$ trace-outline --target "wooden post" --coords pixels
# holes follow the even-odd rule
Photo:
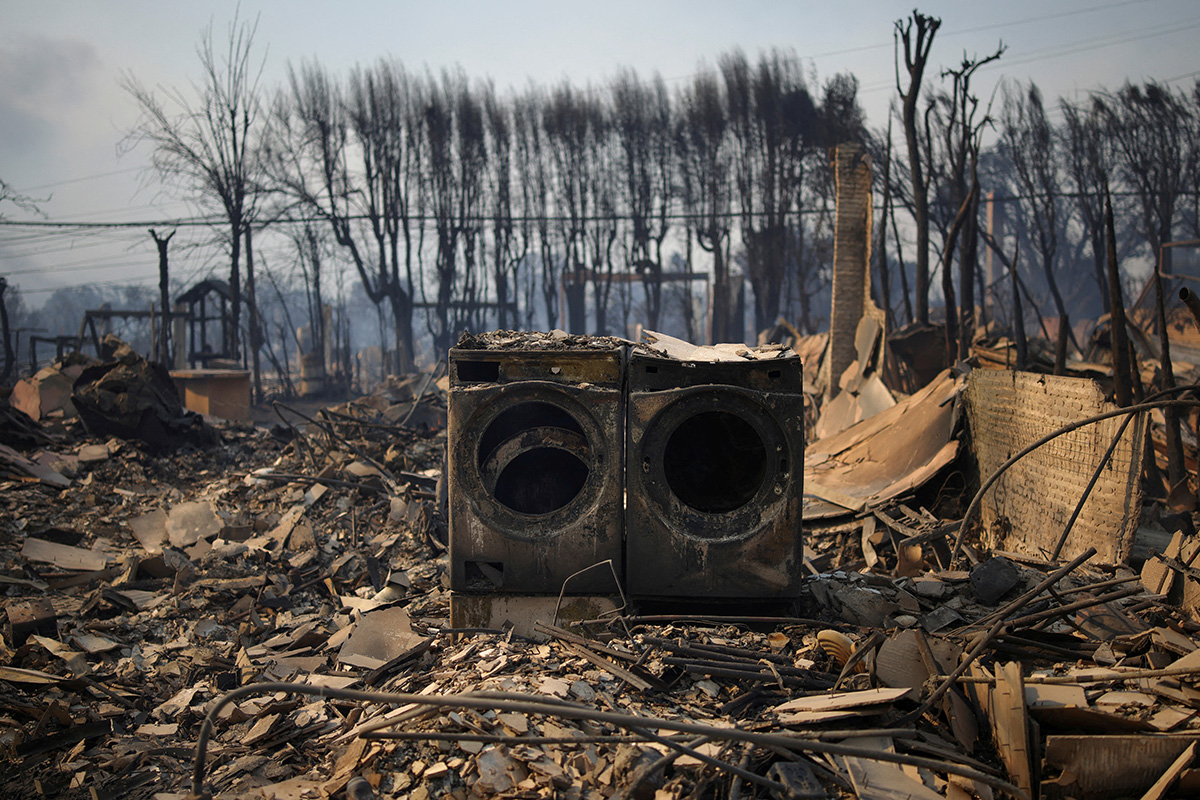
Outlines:
[[[1111,309],[1110,318],[1110,334],[1114,379],[1114,390],[1115,400],[1118,406],[1124,407],[1132,404],[1131,375],[1127,337],[1125,309],[1117,259],[1115,229],[1111,200],[1106,185],[1105,194],[1105,201],[1108,283]]]
[[[173,231],[165,237],[160,237],[153,228],[149,232],[157,247],[159,258],[159,280],[161,312],[162,316],[160,327],[161,333],[158,340],[158,347],[153,355],[159,362],[169,366],[172,362],[170,354],[170,310],[168,269],[168,244],[177,231]]]
[[[1058,336],[1056,343],[1056,355],[1055,360],[1054,375],[1061,376],[1065,374],[1065,370],[1067,347],[1068,340],[1070,336],[1070,328],[1069,315],[1065,314],[1060,317],[1059,322]]]
[[[1028,352],[1024,318],[1017,267],[1019,260],[1019,243],[1014,254],[1013,262],[1009,270],[1012,285],[1013,305],[1013,334],[1015,339],[1017,363],[1015,368],[1019,371],[1025,370],[1028,358]],[[993,252],[989,248],[989,253]]]
[[[7,287],[7,280],[0,275],[0,334],[3,338],[4,365],[0,375],[0,383],[7,381],[15,369],[16,353],[11,337],[10,327],[6,303],[4,297]]]

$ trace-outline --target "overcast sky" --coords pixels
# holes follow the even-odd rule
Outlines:
[[[500,89],[568,80],[579,86],[602,83],[620,67],[633,67],[646,78],[657,71],[672,85],[694,73],[698,63],[739,47],[751,58],[771,47],[792,48],[821,81],[842,70],[855,73],[870,125],[883,128],[894,91],[892,23],[910,12],[914,3],[865,0],[845,5],[824,0],[714,2],[710,0],[605,0],[589,3],[519,0],[419,2],[379,0],[341,4],[295,0],[223,2],[176,3],[159,0],[0,0],[0,179],[38,199],[48,219],[76,221],[162,220],[191,213],[189,208],[139,178],[148,153],[118,154],[118,143],[137,117],[135,107],[118,85],[125,72],[149,86],[187,87],[198,74],[197,44],[210,22],[220,43],[235,13],[258,23],[257,44],[265,59],[264,86],[276,86],[289,64],[312,56],[337,73],[391,55],[413,69],[461,66],[471,78],[491,78]],[[1036,80],[1050,104],[1058,97],[1152,78],[1187,87],[1200,75],[1200,4],[1192,0],[1014,0],[988,3],[942,0],[920,3],[921,11],[943,18],[930,62],[936,66],[955,66],[964,54],[988,54],[1003,40],[1009,51],[976,80],[984,98],[1000,79]],[[70,236],[0,226],[0,272],[22,287],[31,306],[40,305],[39,294],[52,287],[156,276],[156,255],[145,230]],[[187,256],[193,275],[208,269],[217,255],[200,251]],[[6,203],[0,213],[12,220],[28,217]]]

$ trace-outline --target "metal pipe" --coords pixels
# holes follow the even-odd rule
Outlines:
[[[431,707],[489,709],[548,715],[571,719],[582,719],[614,725],[636,731],[649,729],[664,730],[756,744],[765,747],[777,746],[796,751],[855,756],[891,763],[911,765],[970,778],[1025,800],[1030,800],[1023,791],[1011,783],[954,762],[800,738],[783,734],[757,732],[736,728],[722,728],[692,722],[601,711],[574,703],[512,693],[477,693],[457,695],[435,695],[366,691],[281,682],[263,682],[234,689],[216,700],[205,717],[198,735],[191,788],[194,795],[202,796],[206,752],[216,720],[225,707],[241,698],[253,695],[286,692],[310,696],[389,704],[412,704]],[[383,726],[390,725],[393,720],[383,720]]]

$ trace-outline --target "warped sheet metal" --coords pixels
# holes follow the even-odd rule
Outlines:
[[[957,400],[965,386],[965,379],[954,377],[947,369],[920,391],[892,407],[839,433],[810,444],[805,455],[803,520],[816,520],[842,516],[898,496],[922,485],[955,459],[959,444],[953,437],[958,410]]]

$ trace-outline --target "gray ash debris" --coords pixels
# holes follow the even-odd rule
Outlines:
[[[465,350],[609,350],[632,345],[631,341],[617,337],[572,334],[556,329],[551,331],[523,331],[501,330],[478,333],[463,332],[456,346]]]

